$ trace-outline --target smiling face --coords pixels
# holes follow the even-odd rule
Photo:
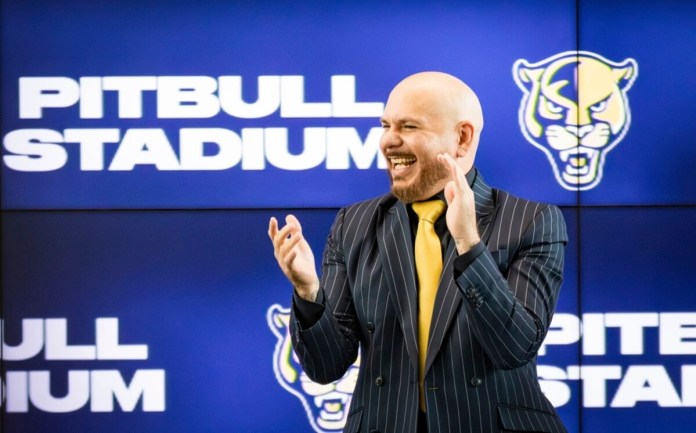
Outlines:
[[[457,116],[459,111],[456,106],[456,97],[446,93],[446,87],[435,77],[416,76],[408,78],[400,83],[390,94],[382,118],[383,133],[380,143],[380,148],[387,162],[387,169],[391,182],[393,195],[407,203],[427,199],[442,190],[449,179],[449,170],[437,160],[438,153],[447,153],[455,157],[460,143],[460,127]]]

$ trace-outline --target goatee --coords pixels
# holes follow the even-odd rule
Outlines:
[[[390,170],[387,171],[390,181],[392,194],[404,203],[410,203],[427,199],[438,191],[430,193],[434,185],[441,183],[449,177],[450,173],[447,167],[435,160],[419,160],[418,163],[421,164],[421,171],[416,180],[412,184],[404,186],[394,186],[394,179]]]

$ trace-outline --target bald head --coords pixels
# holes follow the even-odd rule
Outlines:
[[[403,92],[414,93],[420,93],[424,96],[431,95],[439,98],[442,104],[461,120],[466,119],[473,122],[482,123],[482,114],[480,104],[476,95],[471,88],[459,79],[449,74],[438,72],[422,72],[407,77],[397,84],[390,94],[390,99],[394,94]]]
[[[398,83],[390,94],[385,110],[386,113],[395,105],[399,106],[404,104],[415,107],[421,112],[448,128],[464,124],[470,125],[471,131],[471,141],[467,145],[467,165],[473,165],[473,161],[477,148],[483,124],[482,110],[478,98],[472,89],[461,80],[449,74],[438,72],[422,72],[410,76]]]
[[[481,108],[475,93],[460,80],[448,74],[437,72],[423,72],[408,77],[399,83],[390,94],[381,120],[383,132],[380,142],[380,148],[387,162],[387,169],[392,185],[392,193],[406,203],[427,199],[443,189],[451,177],[450,167],[438,159],[438,155],[446,154],[456,159],[456,163],[466,172],[472,169],[483,123]]]

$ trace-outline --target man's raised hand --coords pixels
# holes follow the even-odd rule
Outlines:
[[[287,215],[285,220],[286,225],[279,229],[278,222],[275,217],[270,217],[268,234],[273,244],[275,257],[282,271],[294,287],[300,297],[310,301],[315,301],[319,288],[319,282],[312,250],[302,234],[302,228],[298,219],[292,215]]]
[[[448,207],[446,216],[447,226],[450,233],[455,241],[458,253],[462,254],[468,251],[481,240],[478,233],[475,208],[475,200],[473,192],[468,184],[464,170],[451,155],[443,153],[438,155],[438,160],[450,169],[450,181],[446,184],[444,192]]]

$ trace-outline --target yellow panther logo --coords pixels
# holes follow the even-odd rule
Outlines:
[[[519,110],[519,123],[524,136],[530,143],[544,152],[552,165],[557,181],[568,190],[589,190],[601,182],[606,154],[623,139],[630,126],[630,113],[627,94],[638,74],[638,63],[630,57],[619,63],[613,62],[595,53],[584,51],[567,51],[547,58],[533,64],[522,58],[513,64],[513,75],[516,83],[524,93]]]
[[[356,385],[360,362],[360,357],[349,369],[342,379],[330,384],[322,385],[311,381],[302,370],[298,360],[292,349],[289,331],[290,309],[275,304],[267,310],[267,321],[271,330],[278,339],[273,356],[273,366],[276,379],[283,388],[300,399],[304,407],[310,423],[314,430],[318,433],[336,433],[341,432],[345,424],[353,391]]]

